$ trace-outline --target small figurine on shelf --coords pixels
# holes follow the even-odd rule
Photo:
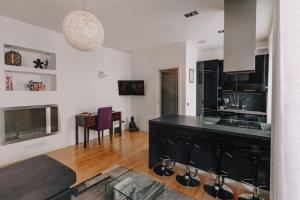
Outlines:
[[[44,69],[48,69],[49,62],[50,61],[46,60],[44,62]]]
[[[41,59],[38,59],[32,62],[36,64],[35,65],[34,68],[38,68],[43,69],[44,62],[41,61]]]

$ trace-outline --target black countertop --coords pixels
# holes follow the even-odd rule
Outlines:
[[[197,130],[202,131],[217,133],[236,136],[256,139],[270,141],[271,139],[271,131],[266,131],[258,130],[247,128],[236,127],[214,124],[218,121],[214,121],[213,118],[204,118],[192,116],[178,115],[173,115],[169,116],[166,116],[150,120],[149,122],[151,123],[155,123],[169,125],[173,126],[184,127]]]

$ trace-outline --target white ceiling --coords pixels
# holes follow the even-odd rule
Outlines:
[[[204,44],[200,44],[203,48],[210,49],[223,46],[223,36],[217,33],[217,31],[223,29],[224,23],[224,0],[86,0],[86,10],[92,12],[102,21],[105,31],[105,35],[104,46],[120,50],[133,50],[188,40],[196,42],[202,40],[208,41]],[[64,17],[67,13],[74,10],[81,9],[83,5],[82,0],[0,0],[0,14],[9,17],[52,30],[57,32],[61,32],[61,24]],[[258,0],[257,13],[257,40],[263,40],[268,38],[271,25],[273,5],[273,0]],[[185,18],[183,14],[197,9],[200,14],[190,18]]]

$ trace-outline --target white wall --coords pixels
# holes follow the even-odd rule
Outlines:
[[[186,100],[185,95],[186,69],[185,67],[186,63],[186,42],[182,42],[174,44],[166,45],[153,48],[135,51],[132,53],[131,78],[134,79],[138,79],[145,80],[145,96],[135,97],[131,97],[131,113],[135,118],[137,124],[141,130],[148,131],[148,120],[160,116],[160,70],[174,68],[178,68],[179,78],[179,113],[184,115],[185,111]]]
[[[199,48],[195,45],[192,43],[188,41],[186,44],[186,110],[185,114],[188,115],[196,116],[196,65],[197,61],[199,61],[201,57],[201,52]],[[189,69],[194,69],[194,83],[190,83],[189,80]]]
[[[300,61],[300,42],[299,38],[300,32],[300,1],[296,0],[287,0],[283,1],[275,0],[276,5],[273,28],[274,39],[273,50],[274,59],[273,78],[273,102],[272,139],[271,180],[272,184],[271,191],[271,200],[292,200],[300,198],[299,187],[300,171],[300,128],[299,124],[300,120],[300,78],[300,69],[299,65]]]
[[[3,43],[42,50],[56,53],[57,67],[57,91],[53,92],[24,92],[20,91],[12,92],[5,92],[4,70],[0,68],[0,107],[35,105],[48,104],[59,104],[59,109],[60,125],[61,129],[59,134],[51,136],[9,145],[0,146],[0,165],[46,152],[55,149],[71,145],[75,143],[75,125],[74,118],[75,114],[85,111],[95,111],[99,107],[109,105],[113,106],[113,110],[119,110],[123,112],[123,118],[127,120],[130,115],[130,97],[123,97],[118,95],[117,84],[117,80],[122,79],[130,79],[130,55],[104,47],[100,48],[94,52],[86,53],[80,52],[70,47],[65,41],[63,35],[4,17],[0,16],[0,24],[1,28],[0,37],[0,60],[4,60]],[[104,79],[100,79],[96,76],[98,71],[104,71],[108,76]],[[1,62],[1,66],[5,62]],[[82,140],[82,133],[80,139]]]

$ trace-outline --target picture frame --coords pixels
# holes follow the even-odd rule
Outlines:
[[[194,81],[195,78],[194,77],[194,69],[190,68],[189,71],[189,83],[194,83],[195,79]]]

